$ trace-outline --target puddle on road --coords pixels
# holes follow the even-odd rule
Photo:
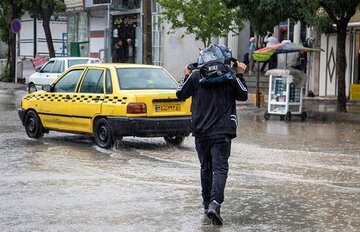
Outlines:
[[[245,142],[259,144],[260,146],[284,149],[314,151],[319,151],[334,153],[338,153],[355,154],[360,155],[360,124],[340,123],[330,123],[306,121],[305,122],[297,121],[288,122],[277,120],[272,120],[266,121],[259,116],[249,116],[245,115],[240,118],[238,129],[238,138]]]

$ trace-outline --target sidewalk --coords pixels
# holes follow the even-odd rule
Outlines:
[[[342,122],[347,122],[360,123],[360,102],[354,101],[347,101],[347,113],[336,112],[337,102],[337,98],[312,97],[303,97],[303,111],[307,113],[307,118],[312,120],[319,121]],[[250,93],[247,102],[238,102],[238,107],[247,113],[251,113],[259,115],[263,115],[267,109],[267,95],[265,95],[265,103],[263,108],[259,108],[255,107],[253,100],[255,94]]]
[[[26,90],[26,85],[21,83],[17,83],[3,82],[0,81],[0,89],[6,89],[19,90],[23,89]]]

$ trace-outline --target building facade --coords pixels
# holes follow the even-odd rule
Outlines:
[[[67,7],[66,13],[51,22],[51,27],[56,56],[88,56],[101,58],[106,62],[119,62],[148,63],[164,66],[178,81],[183,75],[183,69],[186,64],[195,62],[198,56],[199,50],[203,48],[203,44],[190,35],[183,36],[184,31],[180,29],[173,34],[167,34],[171,26],[159,20],[159,15],[162,9],[154,0],[64,0]],[[336,35],[320,35],[300,23],[293,24],[285,21],[274,28],[274,33],[280,40],[287,39],[299,44],[310,39],[314,41],[314,46],[321,48],[324,52],[308,54],[306,94],[311,90],[316,96],[327,97],[337,97],[336,56]],[[31,57],[38,56],[48,56],[48,51],[41,21],[32,19],[28,14],[22,18],[22,29],[20,33],[19,51],[21,56]],[[360,13],[357,13],[351,20],[348,27],[348,34],[346,44],[346,55],[347,59],[346,74],[346,92],[349,96],[349,84],[360,84]],[[241,61],[247,50],[251,32],[250,25],[246,24],[245,28],[236,36],[230,34],[225,38],[214,38],[213,42],[227,45],[233,52],[234,57]],[[296,57],[291,58],[293,54],[285,58],[290,64]],[[122,42],[123,48],[119,46]]]
[[[336,51],[337,47],[336,44],[337,38],[336,34],[327,35],[323,34],[321,36],[321,48],[325,51],[320,54],[319,77],[318,82],[319,90],[318,95],[325,97],[333,97],[337,96],[337,91],[336,62]],[[360,62],[359,55],[360,57],[360,12],[357,12],[357,14],[353,16],[348,25],[348,31],[346,39],[346,46],[345,50],[346,54],[346,70],[345,75],[346,91],[346,95],[349,96],[351,84],[360,84],[360,71],[359,73]]]
[[[304,27],[300,22],[293,24],[289,22],[282,22],[273,30],[279,39],[279,42],[284,39],[288,39],[295,43],[302,44],[306,41],[305,45],[314,47],[315,48],[321,48],[322,52],[310,53],[307,54],[307,81],[305,89],[305,94],[306,96],[310,90],[315,96],[324,97],[328,97],[332,98],[337,97],[338,86],[336,72],[336,68],[337,34],[321,34],[315,31],[311,28]],[[346,46],[345,50],[346,54],[346,71],[345,75],[346,89],[346,95],[350,96],[350,84],[360,84],[360,12],[353,16],[348,25],[348,33],[346,39]],[[293,55],[287,55],[287,64],[284,66],[288,66],[292,64],[297,57]],[[278,55],[279,64],[281,64],[282,57],[280,57],[285,55]]]
[[[100,58],[107,62],[125,61],[119,54],[118,43],[121,40],[126,50],[126,62],[155,64],[165,67],[175,78],[180,79],[183,75],[183,69],[186,64],[196,61],[200,50],[203,46],[202,42],[195,41],[195,37],[191,35],[183,36],[184,32],[180,29],[174,34],[168,34],[170,25],[160,21],[159,14],[162,9],[155,0],[65,0],[67,10],[51,22],[51,28],[56,56],[87,56]],[[19,50],[21,56],[31,57],[40,56],[49,56],[41,21],[32,19],[28,14],[22,18],[23,28],[20,34],[20,43]],[[214,38],[214,42],[228,45],[233,52],[233,56],[241,60],[247,50],[249,33],[245,33],[243,41],[231,34],[226,38]],[[243,30],[240,34],[244,34]]]
[[[83,1],[79,0],[66,0],[68,16],[68,35],[69,43],[81,43],[88,40],[88,55],[92,57],[98,57],[107,62],[120,62],[148,63],[147,58],[151,57],[150,63],[163,66],[177,79],[181,79],[183,69],[187,63],[196,61],[199,51],[203,47],[202,43],[195,41],[195,37],[190,35],[183,37],[183,31],[179,30],[174,34],[168,34],[169,29],[169,25],[160,21],[159,16],[161,9],[155,0],[87,0]],[[242,57],[243,53],[238,51],[241,44],[245,53],[248,43],[239,43],[239,37],[228,36],[228,38],[214,39],[214,42],[220,42],[228,45],[233,50],[234,56],[238,58]],[[85,27],[79,28],[79,25],[88,25],[87,32]],[[82,12],[74,10],[83,7]],[[86,51],[86,46],[85,42],[82,48]],[[148,10],[150,13],[149,17],[146,17]],[[150,30],[144,25],[150,25]],[[82,18],[80,14],[87,14]],[[82,23],[85,19],[89,23]],[[125,53],[122,49],[126,49]],[[132,45],[131,50],[129,45]]]
[[[45,35],[41,20],[34,19],[28,14],[22,15],[21,22],[22,26],[18,36],[18,55],[25,57],[49,56],[49,54]],[[66,17],[60,16],[50,21],[50,25],[53,41],[56,56],[62,56],[67,53],[66,49],[67,49],[66,43],[67,25]]]

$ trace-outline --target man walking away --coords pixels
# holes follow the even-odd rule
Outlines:
[[[217,224],[221,225],[223,221],[220,215],[220,207],[224,200],[224,193],[229,167],[228,161],[231,151],[231,139],[236,137],[237,120],[236,107],[236,100],[242,101],[246,101],[248,97],[247,88],[243,75],[246,69],[246,65],[235,60],[235,75],[231,72],[231,76],[221,74],[221,65],[230,65],[231,52],[224,45],[212,45],[200,52],[196,69],[192,70],[187,66],[184,70],[185,76],[176,93],[178,99],[186,99],[192,96],[192,134],[195,138],[195,144],[201,168],[201,181],[203,205],[205,214],[212,220],[213,224]],[[207,74],[214,71],[217,75],[207,79]],[[216,61],[212,60],[215,56],[219,58]],[[225,57],[218,57],[221,52]],[[209,49],[214,52],[209,54]]]

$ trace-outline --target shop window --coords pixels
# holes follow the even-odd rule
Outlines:
[[[138,9],[141,7],[141,0],[113,0],[113,5],[115,9],[125,10]]]
[[[106,4],[111,3],[111,0],[93,0],[93,2],[94,6],[96,4]]]
[[[112,35],[112,62],[129,63],[134,63],[138,55],[137,53],[136,46],[135,41],[136,43],[136,30],[140,23],[140,14],[127,14],[125,15],[121,15],[113,16]]]

